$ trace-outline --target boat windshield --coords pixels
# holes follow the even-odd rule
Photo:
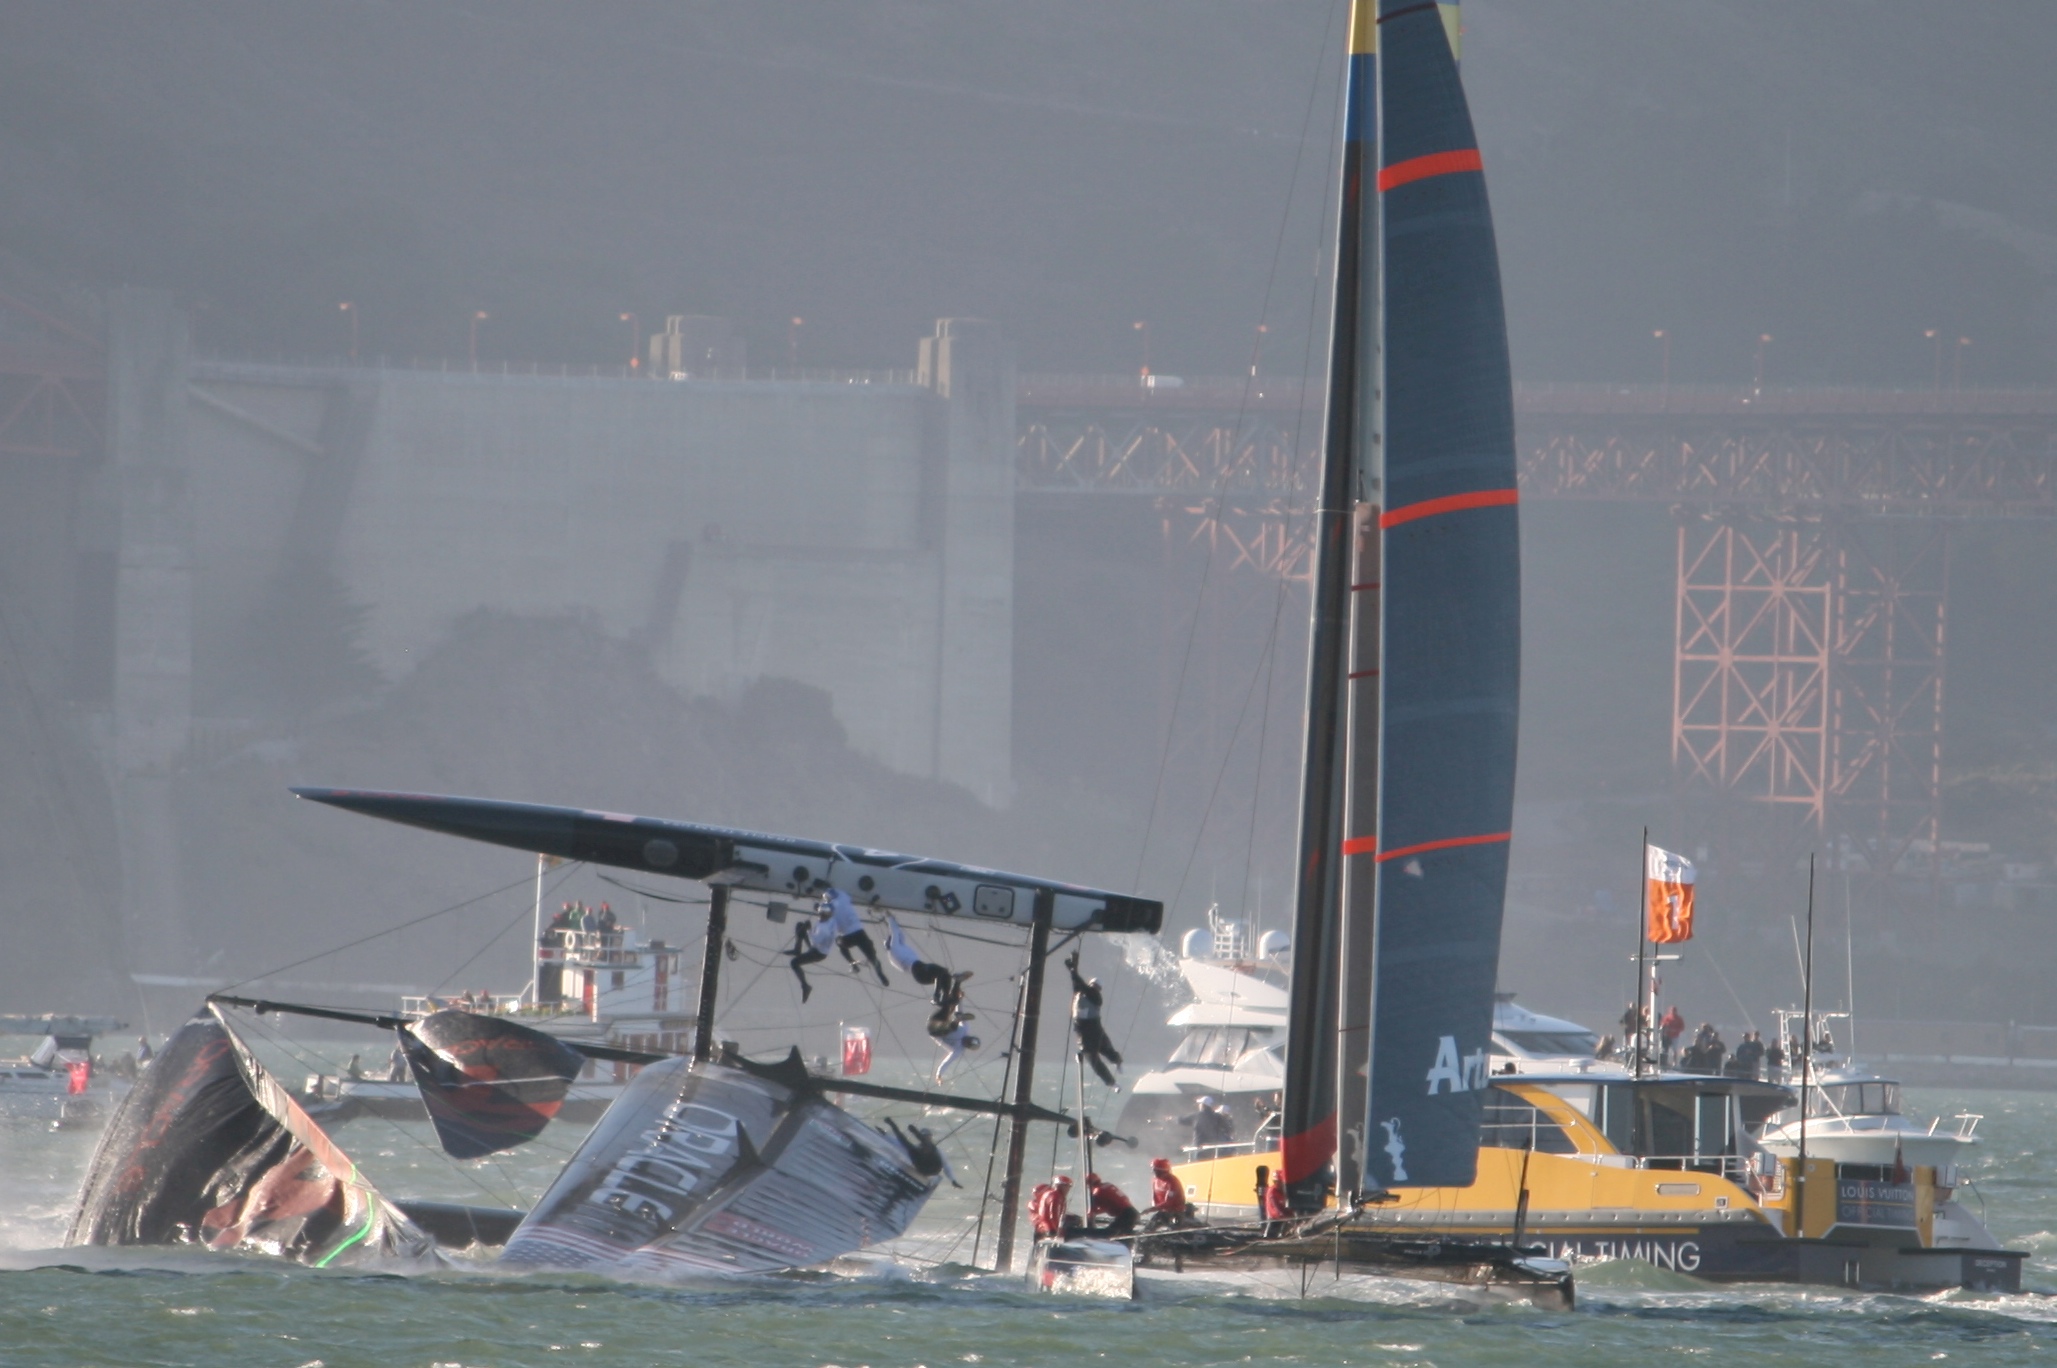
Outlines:
[[[1502,1030],[1497,1033],[1515,1047],[1531,1055],[1592,1057],[1598,1043],[1598,1037],[1591,1032],[1579,1031],[1520,1030]]]
[[[1858,1083],[1824,1084],[1811,1091],[1807,1114],[1813,1116],[1899,1115],[1901,1110],[1901,1085],[1893,1082],[1873,1081]]]
[[[1253,1033],[1243,1028],[1210,1028],[1190,1031],[1171,1053],[1169,1062],[1176,1065],[1232,1068],[1249,1047]]]
[[[1488,1092],[1483,1114],[1480,1141],[1481,1146],[1532,1150],[1547,1154],[1570,1154],[1578,1152],[1576,1145],[1560,1124],[1526,1100],[1496,1086]]]

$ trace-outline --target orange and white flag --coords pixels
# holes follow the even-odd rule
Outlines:
[[[1646,849],[1648,936],[1653,943],[1665,944],[1689,941],[1693,932],[1695,868],[1686,857],[1649,845]]]

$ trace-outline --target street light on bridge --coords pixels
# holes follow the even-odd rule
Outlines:
[[[629,324],[630,346],[627,368],[632,378],[639,367],[640,334],[637,316],[632,312],[621,312],[618,320]]]
[[[478,310],[472,316],[470,323],[470,330],[469,353],[471,370],[476,374],[478,367],[477,342],[479,323],[488,319],[489,315],[486,311]]]
[[[1953,391],[1961,393],[1962,388],[1962,357],[1963,349],[1973,343],[1971,338],[1960,336],[1956,341],[1953,359]]]
[[[1932,342],[1934,350],[1934,368],[1933,389],[1935,394],[1939,395],[1941,391],[1941,377],[1942,363],[1941,356],[1942,338],[1940,329],[1931,328],[1924,330],[1923,336]]]
[[[1775,338],[1766,332],[1758,337],[1755,358],[1755,374],[1753,393],[1761,393],[1764,376],[1765,349]]]
[[[1667,329],[1655,329],[1652,335],[1660,343],[1661,353],[1661,385],[1663,393],[1668,396],[1669,374],[1670,334]]]
[[[1140,353],[1141,359],[1139,376],[1146,381],[1150,375],[1149,352],[1149,324],[1145,321],[1137,321],[1132,324],[1132,329],[1138,333],[1140,338]]]
[[[349,326],[349,349],[348,353],[351,363],[355,364],[358,358],[358,316],[353,302],[345,301],[338,304],[339,310],[346,316]]]

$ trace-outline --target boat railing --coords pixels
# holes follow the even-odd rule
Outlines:
[[[446,996],[424,995],[402,997],[402,1015],[411,1018],[421,1018],[443,1010],[463,1010],[485,1015],[506,1015],[528,1010],[520,994],[487,994]]]
[[[1674,1171],[1718,1176],[1760,1195],[1776,1191],[1783,1178],[1777,1163],[1766,1164],[1749,1155],[1638,1155],[1625,1157],[1630,1167],[1650,1171]]]
[[[1957,1124],[1953,1133],[1956,1139],[1968,1141],[1975,1138],[1977,1127],[1983,1119],[1983,1114],[1960,1112],[1951,1117]],[[1927,1134],[1933,1136],[1938,1134],[1945,1118],[1938,1116],[1931,1121]]]
[[[626,931],[619,929],[612,931],[559,931],[558,935],[568,962],[583,966],[625,967],[639,965],[643,953],[648,947],[630,945],[626,941]]]

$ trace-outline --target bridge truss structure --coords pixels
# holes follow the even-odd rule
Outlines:
[[[1932,864],[1938,848],[1951,531],[1973,520],[2057,518],[2057,393],[1527,386],[1516,393],[1523,498],[1656,505],[1677,522],[1672,730],[1673,765],[1690,790],[1747,798],[1800,818],[1811,839],[1829,839],[1842,867],[1883,872]],[[1196,381],[1166,392],[1143,392],[1136,381],[1026,376],[1021,387],[1020,484],[1025,489],[1155,495],[1168,533],[1214,539],[1231,569],[1302,579],[1319,429],[1315,396],[1282,382]]]

